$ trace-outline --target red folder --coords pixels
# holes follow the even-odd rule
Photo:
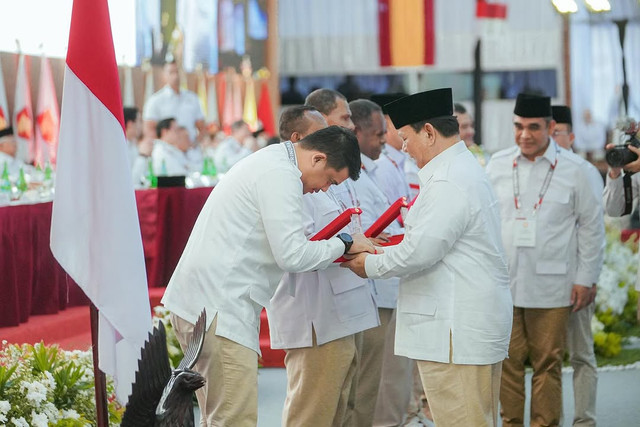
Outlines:
[[[408,205],[406,197],[401,197],[392,204],[363,234],[367,237],[376,237],[390,224],[397,219],[400,213],[402,207],[407,207]]]
[[[352,215],[360,215],[363,211],[359,208],[352,207],[345,210],[329,224],[319,231],[312,237],[309,240],[313,241],[324,240],[328,239],[334,236],[347,225],[350,223]]]

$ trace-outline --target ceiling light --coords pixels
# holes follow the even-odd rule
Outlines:
[[[563,14],[572,13],[576,13],[578,9],[575,0],[552,0],[552,4],[559,13]]]

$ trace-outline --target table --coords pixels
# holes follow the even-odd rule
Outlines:
[[[52,202],[35,204],[0,207],[0,327],[14,326],[27,321],[30,315],[43,314],[53,314],[68,307],[88,304],[88,300],[82,291],[57,263],[50,250],[50,234]],[[195,189],[175,188],[165,188],[136,191],[136,195],[149,287],[166,286],[184,248],[196,219],[212,187]]]
[[[140,223],[149,287],[163,287],[167,285],[183,251],[194,224],[202,208],[212,189],[211,187],[196,188],[188,190],[177,187],[152,190],[140,190],[136,192],[136,199]]]

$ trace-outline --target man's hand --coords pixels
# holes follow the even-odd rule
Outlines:
[[[377,235],[379,236],[374,237],[370,237],[369,239],[373,244],[377,246],[382,246],[384,242],[385,243],[389,243],[389,237],[392,236],[388,233],[384,233],[384,232]]]
[[[366,253],[361,253],[356,255],[351,256],[347,256],[350,260],[340,264],[341,267],[348,268],[352,271],[357,275],[363,278],[367,278],[365,270],[365,261],[368,254]]]
[[[591,288],[585,286],[574,284],[572,289],[570,301],[573,306],[573,312],[576,312],[587,306],[589,304],[591,296]]]
[[[625,171],[636,172],[640,172],[640,149],[636,147],[631,145],[627,145],[627,148],[632,152],[638,155],[638,159],[625,165],[621,168],[610,167],[609,174],[609,178],[615,179],[619,177],[623,168]],[[607,144],[605,147],[606,151],[616,146],[613,144]]]
[[[635,172],[639,172],[640,170],[640,149],[634,146],[628,144],[627,148],[638,156],[638,159],[625,165],[623,167],[625,171]]]
[[[353,243],[347,254],[357,254],[363,252],[376,253],[376,249],[371,241],[361,233],[352,235]],[[378,253],[381,253],[379,249]]]
[[[593,284],[590,290],[590,296],[588,305],[594,302],[596,298],[597,294],[597,285],[595,284]]]

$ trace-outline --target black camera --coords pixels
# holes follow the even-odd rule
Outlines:
[[[638,159],[638,155],[631,151],[627,146],[631,145],[637,148],[640,148],[640,142],[635,136],[631,136],[627,143],[622,145],[618,145],[607,150],[605,157],[606,162],[612,167],[620,168],[629,163],[634,161]]]

